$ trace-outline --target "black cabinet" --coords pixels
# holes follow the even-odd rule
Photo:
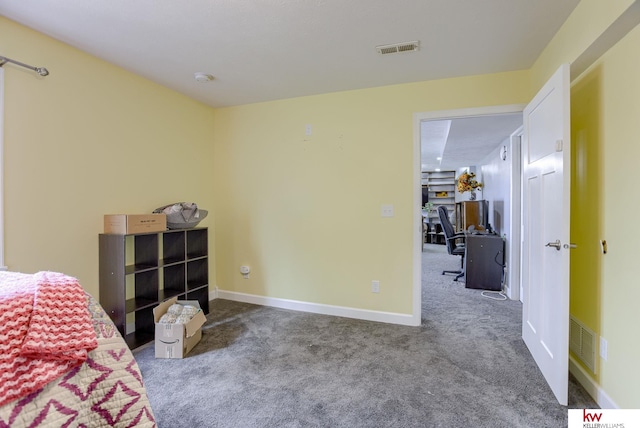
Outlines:
[[[204,312],[208,313],[209,280],[208,275],[208,228],[194,228],[151,233],[126,235],[106,234],[99,234],[99,299],[101,304],[132,349],[154,339],[154,331],[153,308],[166,299],[177,296],[179,300],[198,300]]]
[[[466,236],[465,271],[465,288],[482,289],[500,291],[502,288],[502,283],[504,267],[504,241],[499,235],[477,234],[469,234]]]

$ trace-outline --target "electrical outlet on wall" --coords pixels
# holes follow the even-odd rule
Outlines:
[[[608,357],[608,344],[606,340],[602,337],[600,337],[600,344],[599,348],[600,352],[600,355],[603,360],[607,361]]]
[[[371,289],[372,292],[375,293],[379,293],[380,291],[380,281],[376,280],[372,280]]]
[[[381,205],[381,217],[394,217],[394,206],[389,204],[384,204],[386,205]]]

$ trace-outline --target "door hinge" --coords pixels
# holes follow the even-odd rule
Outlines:
[[[562,152],[563,150],[563,140],[556,140],[556,152]]]

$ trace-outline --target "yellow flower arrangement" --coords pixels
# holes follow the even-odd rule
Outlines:
[[[479,182],[475,179],[476,175],[472,172],[465,171],[465,172],[461,174],[458,178],[457,189],[459,193],[463,193],[469,191],[482,190],[483,184]]]

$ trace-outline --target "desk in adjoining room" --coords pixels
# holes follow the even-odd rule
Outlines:
[[[502,288],[502,283],[504,260],[504,241],[500,236],[492,234],[466,234],[466,241],[465,266],[465,288],[482,289],[500,291]]]

